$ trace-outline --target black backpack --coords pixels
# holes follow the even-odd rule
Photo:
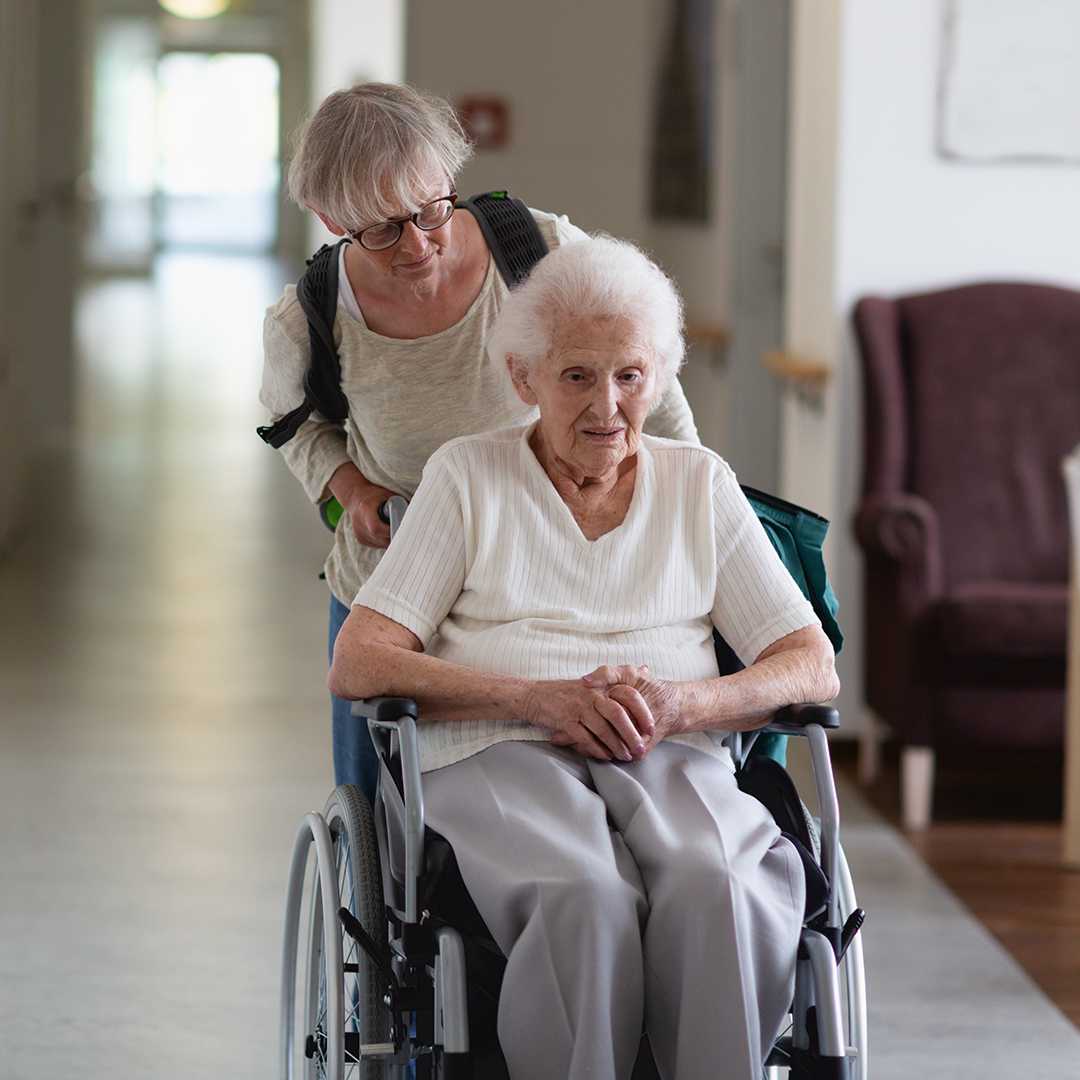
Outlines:
[[[304,401],[274,423],[258,427],[257,432],[264,442],[276,449],[288,442],[314,410],[328,420],[342,424],[348,416],[348,404],[341,387],[341,367],[333,333],[338,294],[339,248],[349,240],[343,239],[332,244],[324,244],[307,262],[307,268],[296,286],[297,298],[307,318],[310,347],[310,363],[304,379]],[[457,202],[457,208],[470,212],[478,222],[496,265],[507,286],[512,288],[521,282],[548,249],[532,215],[525,204],[504,191],[492,191]]]

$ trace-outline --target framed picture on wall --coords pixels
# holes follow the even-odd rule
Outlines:
[[[937,153],[949,161],[978,163],[1041,162],[1080,165],[1080,2],[1065,0],[942,0],[943,20],[937,103]]]

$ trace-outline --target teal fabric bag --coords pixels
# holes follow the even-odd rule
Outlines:
[[[828,578],[822,550],[829,523],[827,519],[791,503],[744,485],[743,490],[778,555],[813,608],[838,656],[842,648],[843,638],[837,619],[839,605]],[[752,754],[765,754],[785,766],[788,736],[767,733],[759,735],[753,747]]]

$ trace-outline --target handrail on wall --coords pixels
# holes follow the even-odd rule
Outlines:
[[[800,398],[820,407],[823,402],[826,386],[832,375],[831,366],[823,361],[798,355],[784,350],[769,350],[762,355],[762,364],[788,386],[795,390]]]
[[[716,368],[722,368],[727,358],[727,351],[731,338],[730,329],[725,325],[720,323],[698,322],[688,322],[686,328],[686,337],[689,343],[709,351],[711,365]]]

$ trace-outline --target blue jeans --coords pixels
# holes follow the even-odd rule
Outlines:
[[[332,705],[332,738],[335,781],[336,785],[353,784],[360,786],[369,802],[373,807],[378,776],[378,760],[366,722],[351,716],[351,701],[331,695]],[[329,617],[328,654],[332,662],[334,643],[350,610],[331,594]],[[407,1065],[407,1076],[412,1080],[415,1076],[415,1062]],[[415,1037],[415,1019],[410,1024],[409,1030]]]
[[[332,740],[335,783],[359,785],[370,803],[374,803],[378,774],[378,759],[368,731],[367,722],[351,716],[351,701],[331,695],[332,705]],[[332,659],[335,640],[350,610],[335,597],[330,596],[328,656]]]

